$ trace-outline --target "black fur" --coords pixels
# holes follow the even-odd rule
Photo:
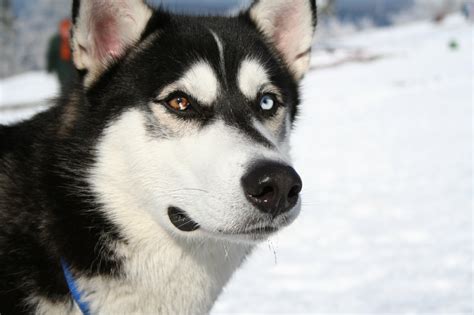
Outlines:
[[[80,2],[80,0],[73,0],[72,9],[72,20],[73,24],[76,24],[76,21],[79,14]]]
[[[260,118],[256,102],[247,100],[238,91],[235,74],[243,57],[252,56],[265,63],[271,71],[271,79],[283,92],[285,106],[290,106],[293,120],[297,114],[298,96],[298,85],[247,15],[243,14],[235,18],[179,16],[156,10],[142,35],[142,39],[120,60],[111,65],[88,90],[79,82],[49,110],[15,126],[0,126],[0,272],[0,311],[1,315],[30,313],[34,310],[25,301],[34,296],[46,297],[53,301],[72,301],[60,265],[60,258],[65,259],[76,273],[121,277],[121,262],[110,247],[111,242],[127,242],[113,224],[102,214],[100,205],[83,177],[95,161],[95,147],[105,127],[131,107],[137,107],[149,112],[148,106],[156,97],[161,88],[175,80],[196,60],[203,58],[213,65],[225,87],[224,96],[217,102],[213,112],[196,118],[206,124],[219,117],[259,141],[271,145],[251,126],[250,113]],[[217,33],[225,45],[226,72],[222,74],[219,61],[219,51],[210,29]],[[73,20],[78,16],[79,0],[73,1]],[[156,31],[161,34],[149,44],[143,45]],[[66,117],[71,110],[75,119],[66,123]]]

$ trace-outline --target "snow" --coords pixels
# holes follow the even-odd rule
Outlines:
[[[0,106],[28,103],[45,100],[56,96],[58,89],[58,82],[53,74],[47,74],[43,72],[30,72],[5,79],[0,81]]]
[[[54,75],[41,72],[31,72],[0,80],[0,123],[10,123],[27,118],[38,112],[47,108],[48,101],[58,95],[59,91],[59,84]]]
[[[473,314],[472,207],[472,149],[473,33],[473,27],[456,15],[439,25],[422,22],[392,28],[375,30],[330,40],[337,52],[333,55],[323,51],[316,51],[312,70],[304,81],[302,110],[293,139],[293,154],[304,181],[303,209],[300,218],[290,227],[257,249],[227,287],[213,310],[212,315],[229,314]],[[42,101],[55,95],[57,88],[48,76],[37,73],[0,81],[0,121],[10,121],[28,113],[9,109],[12,103]],[[454,40],[460,45],[457,50],[449,49],[449,43]]]

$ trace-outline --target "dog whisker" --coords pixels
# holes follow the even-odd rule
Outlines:
[[[277,255],[274,244],[273,244],[272,240],[268,240],[268,243],[270,251],[273,253],[274,257],[274,264],[277,265],[278,263]]]

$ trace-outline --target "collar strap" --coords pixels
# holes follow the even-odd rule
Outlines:
[[[61,259],[61,264],[64,275],[71,295],[73,299],[76,303],[83,314],[84,315],[91,315],[89,305],[86,301],[85,303],[83,299],[84,292],[80,291],[72,274],[69,265],[63,260],[65,259]]]

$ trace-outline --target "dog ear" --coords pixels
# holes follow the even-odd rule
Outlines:
[[[87,71],[87,76],[99,73],[112,61],[118,59],[124,55],[128,48],[138,41],[148,22],[152,14],[152,10],[145,4],[143,0],[73,0],[73,21],[74,25],[72,33],[72,46],[74,63],[77,69]]]
[[[257,27],[275,47],[284,59],[289,68],[296,80],[300,80],[309,68],[312,42],[317,20],[317,12],[315,0],[255,0],[248,12],[250,18]]]

